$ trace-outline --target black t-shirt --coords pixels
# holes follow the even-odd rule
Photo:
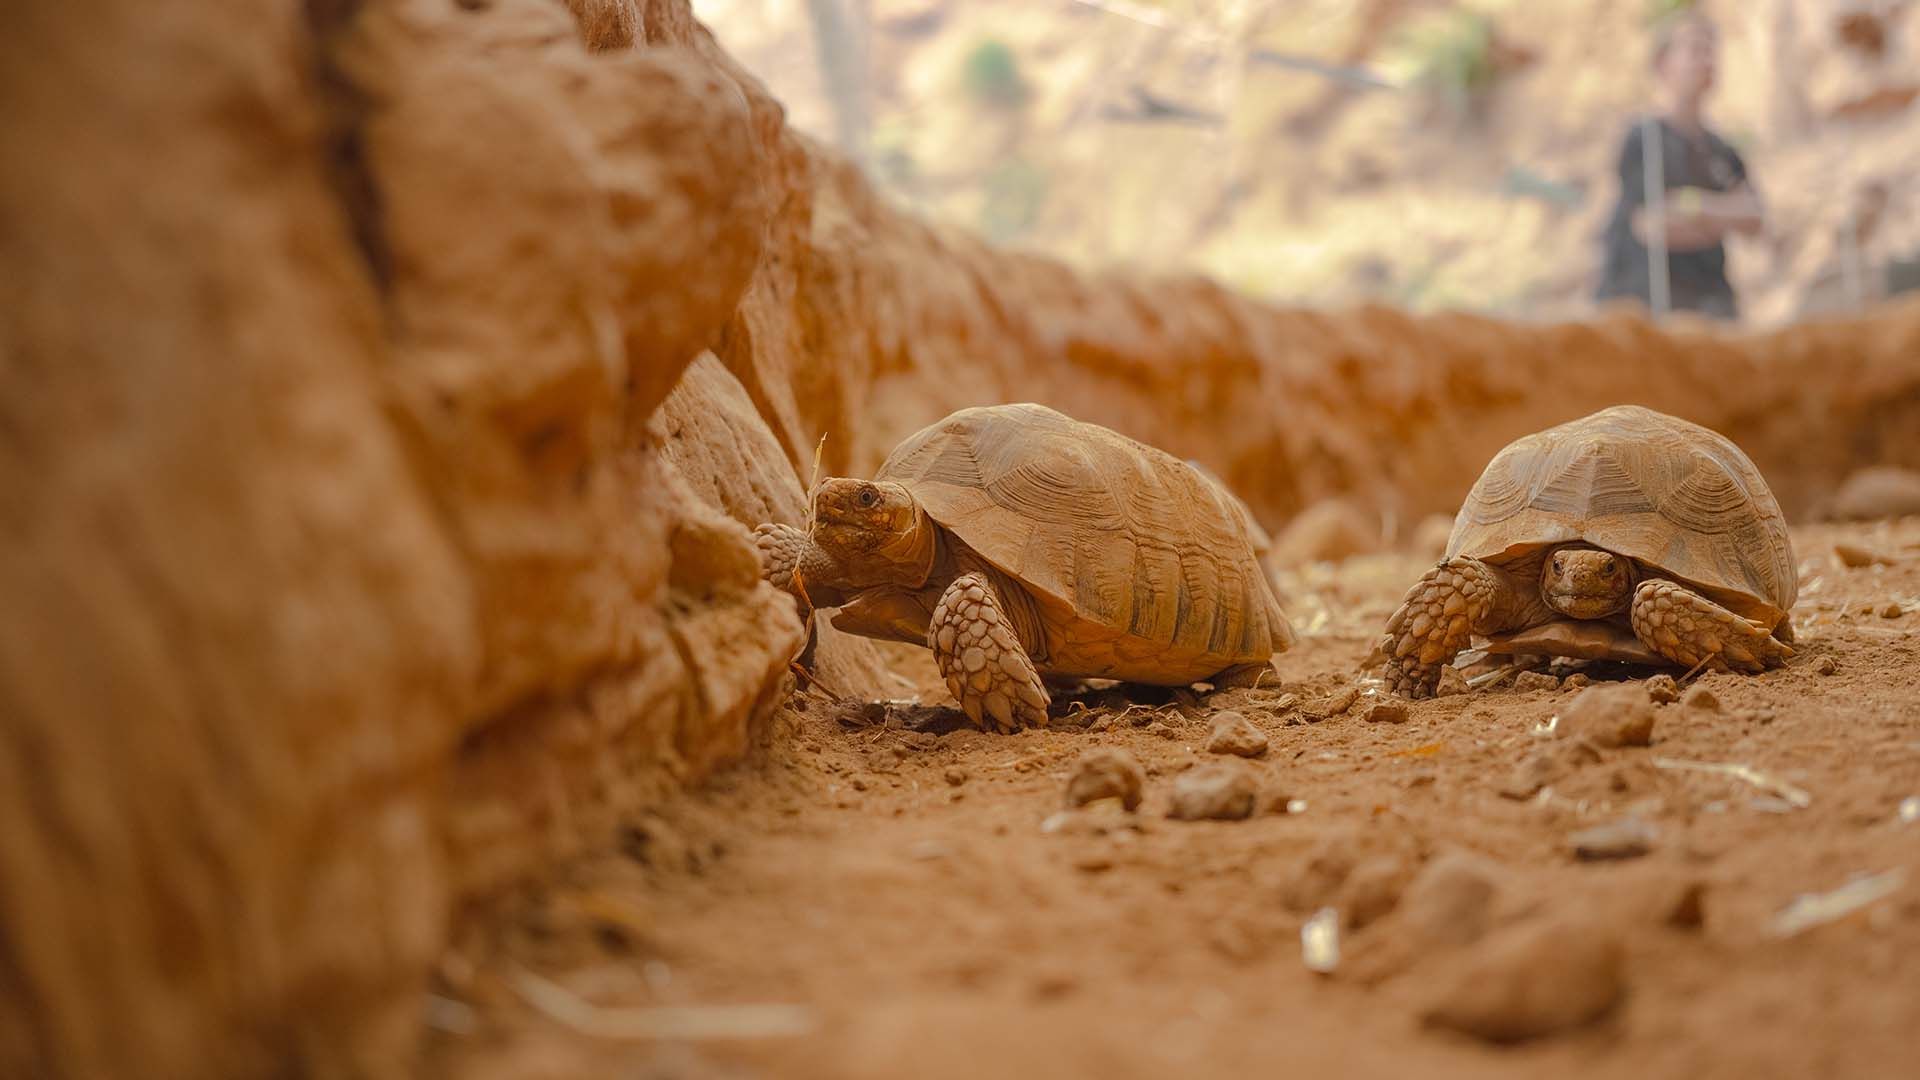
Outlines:
[[[1638,121],[1628,131],[1618,158],[1620,197],[1603,237],[1604,259],[1597,300],[1629,298],[1651,303],[1649,252],[1630,227],[1632,216],[1645,202],[1643,127]],[[1737,151],[1709,130],[1692,137],[1659,120],[1654,125],[1661,135],[1664,189],[1695,187],[1718,192],[1732,191],[1746,181],[1747,170]],[[1670,299],[1673,309],[1698,311],[1730,318],[1738,314],[1733,292],[1725,271],[1725,246],[1717,243],[1705,249],[1668,253]]]

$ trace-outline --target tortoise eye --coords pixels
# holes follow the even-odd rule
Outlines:
[[[1618,567],[1617,561],[1610,557],[1603,562],[1603,569],[1605,573],[1610,574],[1614,573]]]
[[[1564,570],[1564,564],[1561,557],[1555,556],[1552,560],[1553,571],[1560,572]]]
[[[871,508],[876,505],[879,500],[878,492],[873,487],[864,487],[857,497],[858,504],[863,508]]]

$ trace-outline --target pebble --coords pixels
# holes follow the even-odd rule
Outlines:
[[[1711,689],[1703,685],[1695,685],[1686,691],[1681,700],[1682,707],[1691,710],[1714,713],[1722,711],[1721,702]]]
[[[1407,722],[1410,713],[1406,704],[1396,701],[1378,701],[1371,705],[1365,715],[1365,720],[1369,722],[1398,724]]]
[[[1230,710],[1218,713],[1214,718],[1204,747],[1206,752],[1252,758],[1265,753],[1269,746],[1268,736],[1258,728],[1242,713]]]
[[[1162,721],[1156,721],[1146,727],[1145,732],[1164,739],[1173,740],[1180,738],[1180,732],[1170,725]]]
[[[1843,542],[1834,544],[1834,553],[1842,564],[1850,568],[1862,568],[1878,565],[1891,565],[1893,560],[1882,554],[1858,545]]]
[[[1352,687],[1348,687],[1316,702],[1302,706],[1300,710],[1303,717],[1310,722],[1316,722],[1343,714],[1354,704],[1358,697],[1358,691]]]
[[[1251,815],[1256,801],[1256,786],[1253,776],[1245,767],[1227,763],[1217,763],[1189,769],[1174,782],[1169,817],[1182,820],[1241,820]]]
[[[1834,675],[1838,670],[1837,662],[1830,656],[1822,656],[1815,663],[1814,668],[1817,673],[1824,676]]]
[[[1129,811],[1137,809],[1143,798],[1144,775],[1138,760],[1126,750],[1107,747],[1085,751],[1076,761],[1065,788],[1065,802],[1070,807],[1080,807],[1100,799],[1115,798]]]
[[[1559,679],[1547,673],[1532,671],[1523,671],[1514,676],[1513,687],[1518,692],[1529,692],[1539,690],[1550,691],[1559,690],[1561,683]]]
[[[1627,818],[1576,832],[1569,839],[1575,857],[1584,861],[1593,861],[1634,858],[1648,854],[1652,849],[1657,833],[1652,826],[1638,818]]]
[[[1661,674],[1650,677],[1645,684],[1646,695],[1654,704],[1666,704],[1679,700],[1679,689],[1676,680],[1670,675]]]
[[[1623,997],[1626,989],[1625,948],[1618,934],[1569,914],[1516,926],[1496,936],[1457,964],[1453,972],[1438,979],[1439,991],[1422,1013],[1423,1022],[1498,1043],[1517,1043],[1579,1027],[1608,1014]]]
[[[1878,612],[1881,617],[1889,619],[1899,618],[1903,613],[1903,609],[1898,602],[1890,600],[1880,607]]]
[[[1562,682],[1562,687],[1571,690],[1584,689],[1592,684],[1592,680],[1587,674],[1577,672],[1567,676]]]
[[[965,783],[968,778],[967,771],[957,766],[948,766],[943,773],[943,777],[946,783],[956,787]]]
[[[1559,712],[1560,721],[1554,730],[1559,737],[1584,738],[1603,748],[1651,745],[1656,713],[1649,702],[1654,681],[1668,677],[1656,676],[1648,685],[1648,693],[1642,693],[1628,683],[1597,685],[1579,691]]]

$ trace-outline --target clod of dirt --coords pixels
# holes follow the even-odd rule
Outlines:
[[[1878,612],[1881,617],[1889,619],[1899,618],[1903,613],[1903,608],[1898,602],[1889,600],[1879,608]]]
[[[1532,798],[1542,789],[1549,785],[1559,774],[1559,766],[1552,752],[1544,749],[1533,752],[1515,766],[1507,781],[1498,790],[1498,794],[1506,798],[1522,801]]]
[[[943,778],[949,785],[957,787],[965,783],[968,778],[968,774],[964,769],[957,766],[948,766],[943,773]]]
[[[1834,675],[1838,670],[1837,662],[1830,656],[1822,656],[1815,662],[1814,669],[1818,674],[1825,676]]]
[[[1592,684],[1592,679],[1584,673],[1576,672],[1565,677],[1562,683],[1562,688],[1571,690],[1584,689]]]
[[[1573,833],[1569,839],[1575,858],[1586,861],[1624,859],[1637,857],[1650,853],[1657,834],[1652,826],[1638,818],[1627,818]]]
[[[1493,905],[1498,893],[1502,871],[1499,865],[1483,857],[1463,852],[1449,852],[1430,861],[1408,885],[1398,905],[1405,932],[1424,946],[1453,946],[1470,944],[1480,939],[1491,926]]]
[[[1080,807],[1101,799],[1117,799],[1129,811],[1137,809],[1143,798],[1144,775],[1141,765],[1133,755],[1124,749],[1104,747],[1086,751],[1076,761],[1065,788],[1065,802],[1070,807]]]
[[[1695,685],[1686,691],[1681,700],[1682,707],[1694,711],[1717,713],[1722,711],[1721,702],[1711,689],[1703,685]]]
[[[1630,684],[1612,684],[1592,686],[1582,690],[1561,709],[1556,734],[1569,738],[1584,738],[1601,748],[1650,745],[1655,722],[1655,713],[1648,699],[1653,696],[1653,681],[1667,677],[1658,676],[1649,681],[1648,692],[1643,694]]]
[[[1362,862],[1348,874],[1338,907],[1344,912],[1348,927],[1355,930],[1363,928],[1391,912],[1397,905],[1412,876],[1411,869],[1402,857],[1388,854],[1372,857]]]
[[[1678,700],[1680,693],[1676,680],[1671,675],[1661,674],[1650,677],[1645,684],[1645,691],[1649,700],[1656,704],[1667,704]]]
[[[1561,684],[1559,678],[1543,672],[1522,671],[1513,678],[1513,688],[1520,692],[1543,691],[1557,691]]]
[[[1879,565],[1893,565],[1893,560],[1885,555],[1860,545],[1843,542],[1833,545],[1834,554],[1843,565],[1850,568],[1863,568]]]
[[[1183,774],[1174,782],[1169,817],[1181,820],[1240,820],[1250,816],[1255,806],[1257,789],[1254,777],[1245,767],[1224,762],[1194,768]]]
[[[1499,1043],[1520,1042],[1575,1028],[1603,1017],[1620,1001],[1626,991],[1625,948],[1616,932],[1569,915],[1517,926],[1493,938],[1458,964],[1422,1015],[1423,1022]]]
[[[1269,737],[1240,712],[1228,710],[1215,715],[1205,747],[1206,751],[1216,754],[1234,755],[1242,757],[1256,757],[1266,752],[1269,745]]]
[[[1295,911],[1308,912],[1331,903],[1355,868],[1358,856],[1355,851],[1361,842],[1359,832],[1349,829],[1336,827],[1323,835],[1282,890],[1282,901]]]
[[[1466,681],[1466,677],[1456,668],[1450,665],[1442,668],[1440,681],[1435,693],[1435,697],[1444,697],[1465,694],[1471,689]]]
[[[1168,740],[1175,740],[1181,737],[1179,730],[1162,721],[1156,721],[1145,728],[1146,733]]]

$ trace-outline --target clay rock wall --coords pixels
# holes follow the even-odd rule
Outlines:
[[[868,472],[901,436],[964,404],[1040,399],[1207,463],[1273,525],[1322,495],[1345,494],[1411,512],[1448,508],[1494,446],[1522,430],[1624,399],[1673,408],[1742,439],[1792,504],[1858,461],[1920,457],[1920,308],[1752,339],[1657,332],[1634,320],[1564,327],[1261,308],[1202,281],[1080,277],[1047,260],[998,253],[885,207],[855,173],[783,126],[781,109],[694,24],[684,0],[107,0],[89,5],[27,0],[0,22],[0,495],[0,998],[0,1074],[26,1076],[407,1075],[429,969],[456,917],[612,834],[652,799],[750,751],[806,635],[790,601],[759,582],[748,526],[804,515],[802,484],[822,435],[829,472]],[[839,690],[868,698],[890,693],[878,652],[823,631],[812,656]]]

